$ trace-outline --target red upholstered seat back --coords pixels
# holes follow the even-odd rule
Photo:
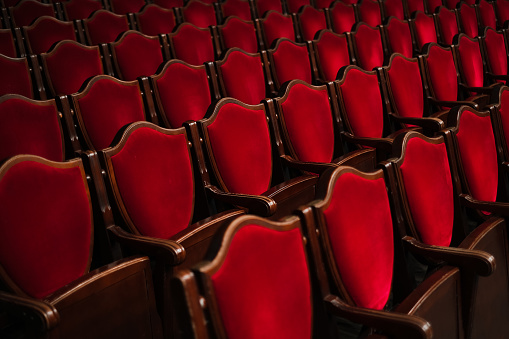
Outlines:
[[[427,13],[435,13],[437,8],[443,5],[442,0],[423,0],[426,2],[427,6]]]
[[[407,4],[409,13],[412,14],[417,11],[419,11],[423,13],[425,12],[424,3],[424,1],[422,0],[407,0]]]
[[[458,82],[456,70],[452,53],[450,48],[444,49],[437,45],[432,45],[429,49],[428,54],[426,59],[430,77],[431,85],[435,96],[438,100],[447,101],[453,101],[457,100],[458,94]]]
[[[0,73],[2,76],[2,81],[0,81],[0,95],[8,94],[10,93],[22,95],[29,98],[34,98],[34,95],[32,87],[32,82],[29,65],[26,58],[11,58],[0,54]]]
[[[300,22],[302,33],[304,40],[308,41],[312,40],[317,32],[323,29],[327,29],[327,24],[325,15],[323,11],[318,10],[314,8],[309,5],[305,5],[300,11],[298,15],[298,19]]]
[[[48,51],[53,44],[62,40],[72,40],[76,41],[76,36],[72,22],[66,22],[58,20],[52,17],[41,17],[34,22],[31,26],[24,28],[29,41],[28,42],[33,54],[39,54]]]
[[[267,46],[265,47],[270,47],[274,40],[281,38],[287,38],[295,42],[295,34],[294,30],[293,23],[291,16],[285,15],[275,11],[272,11],[267,14],[265,18],[261,20],[262,25],[264,34]]]
[[[45,65],[53,88],[56,95],[67,95],[77,92],[85,81],[89,78],[104,73],[103,67],[101,61],[101,57],[97,46],[89,47],[70,41],[62,41],[55,46],[49,53],[43,53],[41,56]]]
[[[323,213],[329,240],[336,266],[347,291],[357,306],[365,308],[378,309],[383,309],[388,299],[391,289],[394,256],[392,218],[385,183],[383,177],[376,179],[363,178],[353,173],[345,173],[338,178],[330,188]]]
[[[82,92],[73,96],[73,100],[79,113],[79,119],[91,145],[95,150],[100,150],[110,146],[117,132],[124,126],[133,122],[145,119],[141,94],[139,87],[135,81],[128,83],[115,79],[109,76],[101,76],[93,79]]]
[[[500,27],[504,25],[505,21],[509,20],[509,1],[505,0],[497,0],[496,3],[496,11]]]
[[[68,20],[79,20],[84,19],[90,16],[93,12],[101,9],[102,5],[100,1],[94,0],[72,0],[71,1],[67,1],[61,3],[67,16]]]
[[[26,0],[21,2],[20,2],[14,7],[12,7],[12,19],[16,27],[28,26],[35,20],[39,17],[44,16],[48,16],[55,17],[56,14],[51,4],[44,4],[38,1],[34,0]]]
[[[130,31],[123,34],[121,38],[112,45],[116,62],[119,68],[120,78],[127,81],[134,80],[138,77],[143,76],[149,76],[155,74],[158,68],[164,61],[160,43],[158,37],[150,37],[136,31]]]
[[[273,11],[281,13],[283,12],[282,5],[283,4],[279,1],[267,0],[260,0],[256,1],[256,7],[258,15],[259,18],[266,17],[266,13],[269,11]]]
[[[504,133],[506,145],[507,149],[509,149],[509,91],[502,91],[501,95],[500,96],[500,101],[499,110],[502,123],[503,133]]]
[[[91,256],[92,236],[92,224],[90,200],[83,167],[80,160],[64,163],[54,163],[41,158],[24,156],[19,158],[13,158],[4,164],[0,171],[0,212],[2,216],[0,220],[0,264],[7,274],[18,287],[29,296],[41,299],[83,275],[88,271]]]
[[[454,215],[453,188],[446,148],[443,142],[436,144],[428,142],[418,137],[412,137],[406,144],[403,163],[399,165],[409,207],[415,227],[423,242],[430,245],[449,246],[451,241]]]
[[[281,108],[281,118],[285,127],[284,133],[288,136],[292,147],[299,160],[309,162],[331,162],[334,154],[334,133],[333,118],[331,110],[327,88],[323,86],[319,89],[315,87],[311,87],[299,82],[294,82],[287,90],[284,97],[278,101]]]
[[[97,45],[103,43],[108,43],[114,41],[122,33],[130,29],[126,15],[120,15],[104,10],[98,10],[91,17],[84,20],[84,24],[90,45]]]
[[[357,28],[353,35],[358,54],[358,60],[359,66],[368,71],[383,65],[384,58],[384,54],[380,30],[378,28],[374,28],[364,24],[360,24]]]
[[[485,201],[495,201],[497,196],[498,178],[498,167],[497,154],[494,135],[492,127],[490,115],[488,114],[481,115],[475,113],[469,109],[465,109],[461,115],[456,135],[462,164],[471,193],[474,198]]]
[[[312,312],[310,279],[300,230],[296,228],[286,231],[274,230],[253,224],[244,226],[235,233],[221,266],[210,276],[220,314],[228,339],[246,339],[265,338],[269,339],[284,338],[304,339],[312,336]]]
[[[461,0],[445,0],[445,5],[448,9],[453,10],[457,5],[460,1]]]
[[[459,40],[458,46],[458,50],[461,63],[462,67],[462,73],[465,79],[466,85],[473,87],[482,87],[483,85],[484,71],[482,58],[479,44],[477,40],[470,40],[466,35],[462,35]]]
[[[59,120],[57,107],[55,101],[34,101],[21,96],[14,96],[3,97],[0,101],[0,162],[12,156],[19,154],[34,154],[55,161],[64,161],[63,141],[62,132]]]
[[[14,38],[10,29],[0,29],[0,54],[13,58],[17,57],[18,55],[15,45],[14,40]]]
[[[329,8],[332,3],[335,0],[318,0],[314,2],[315,9],[316,8],[320,9]]]
[[[393,53],[400,53],[409,58],[411,58],[413,54],[413,49],[411,33],[410,28],[407,21],[403,21],[396,18],[391,18],[386,26],[388,41],[390,48]]]
[[[361,0],[358,4],[360,21],[367,23],[370,26],[374,27],[382,24],[382,21],[379,2],[371,0]]]
[[[436,31],[434,22],[432,17],[427,15],[422,12],[417,12],[415,16],[414,22],[416,30],[416,37],[418,48],[421,49],[427,43],[433,42],[436,43],[437,39]]]
[[[286,3],[288,12],[291,13],[295,13],[299,12],[300,8],[306,5],[310,5],[310,1],[308,0],[287,0]]]
[[[385,18],[390,17],[392,16],[397,18],[400,20],[404,20],[405,18],[404,8],[403,5],[403,1],[399,0],[387,0],[383,2],[383,3],[385,11]]]
[[[237,102],[231,102],[227,99],[219,102],[213,115],[206,128],[208,139],[209,152],[213,157],[218,171],[217,175],[222,179],[227,190],[234,193],[238,193],[259,195],[264,192],[270,187],[272,170],[271,143],[270,134],[263,105],[259,105],[250,107],[241,105]]]
[[[176,58],[177,58],[193,65],[200,65],[205,62],[214,60],[214,50],[211,35],[209,29],[201,29],[191,24],[182,24],[170,37],[175,53]]]
[[[481,23],[483,27],[490,27],[494,29],[496,29],[497,28],[496,23],[496,17],[493,5],[484,0],[480,0],[478,4],[479,11]]]
[[[351,31],[353,26],[356,22],[355,13],[354,7],[350,4],[350,6],[342,1],[335,1],[333,5],[330,9],[330,13],[333,30],[338,33],[342,33]]]
[[[420,71],[417,59],[413,59],[409,60],[399,55],[392,58],[391,63],[387,71],[394,102],[398,112],[398,114],[404,117],[423,117],[424,105],[423,90]]]
[[[467,5],[466,3],[462,3],[459,12],[459,16],[461,24],[463,28],[463,33],[467,34],[467,35],[472,38],[479,36],[477,21],[477,17],[475,7]]]
[[[238,47],[249,53],[253,53],[257,52],[258,48],[258,44],[256,36],[256,32],[253,24],[251,21],[247,22],[242,20],[237,17],[230,17],[223,26],[217,26],[221,33],[224,44],[225,50],[230,49],[228,48]]]
[[[216,17],[215,12],[213,5],[202,2],[198,0],[190,0],[182,10],[183,16],[185,21],[191,23],[196,26],[201,28],[205,28],[209,26],[217,25]]]
[[[325,81],[334,81],[339,70],[342,67],[350,64],[350,57],[347,43],[347,39],[345,35],[338,35],[330,31],[324,31],[319,37],[319,39],[314,41],[314,42],[318,56],[318,61]]]
[[[438,18],[439,24],[441,28],[442,39],[444,43],[448,45],[452,44],[454,36],[459,33],[458,25],[457,24],[455,12],[453,10],[449,10],[445,7],[441,7],[438,13]]]
[[[141,32],[147,35],[155,36],[159,34],[166,34],[171,33],[176,25],[176,19],[173,11],[164,8],[154,4],[144,6],[144,9],[136,15],[137,20],[139,28]]]
[[[140,9],[147,3],[143,0],[131,0],[127,1],[123,0],[109,0],[110,6],[111,4],[112,11],[118,14],[136,13],[140,11]]]
[[[506,47],[504,41],[504,35],[490,28],[485,31],[485,37],[484,39],[487,58],[487,63],[492,73],[498,75],[508,75],[508,64]],[[500,82],[504,82],[503,80],[499,80]]]
[[[345,74],[340,85],[340,91],[345,110],[345,113],[352,131],[354,135],[361,137],[372,137],[377,138],[382,137],[383,131],[383,106],[377,77],[375,71],[367,73],[357,68],[351,67]]]
[[[124,206],[126,213],[125,217],[129,219],[134,232],[147,236],[167,239],[187,227],[192,220],[194,203],[194,184],[191,159],[188,147],[188,140],[183,128],[171,134],[148,123],[138,125],[132,125],[124,134],[121,144],[115,149],[108,166],[116,184],[115,190],[119,193],[119,199]]]
[[[251,20],[251,12],[249,2],[244,0],[228,0],[221,4],[223,16],[225,18],[232,16],[236,16],[244,20]]]
[[[239,50],[233,50],[226,55],[222,62],[218,64],[225,89],[227,96],[235,98],[245,103],[252,105],[260,103],[266,96],[265,81],[262,62],[259,54],[246,54]]]
[[[164,8],[171,9],[177,7],[183,7],[184,3],[184,1],[182,0],[154,0],[153,3],[158,5]]]
[[[204,66],[194,66],[179,62],[168,63],[160,74],[152,77],[155,84],[155,88],[163,113],[166,117],[171,127],[176,128],[181,126],[185,121],[190,120],[196,121],[203,118],[211,102],[211,98],[206,70]]]
[[[272,55],[274,63],[273,66],[275,70],[275,75],[280,85],[289,80],[299,79],[311,83],[312,79],[311,67],[307,47],[303,44],[296,44],[291,41],[286,39],[281,39],[274,50],[269,51]]]

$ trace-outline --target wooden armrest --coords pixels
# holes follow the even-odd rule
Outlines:
[[[292,157],[284,154],[281,158],[285,166],[293,168],[310,173],[321,174],[326,170],[330,168],[334,168],[338,165],[331,163],[321,163],[307,162],[296,160]]]
[[[428,100],[433,104],[437,106],[443,107],[447,107],[451,108],[457,106],[465,105],[469,106],[474,109],[478,110],[480,106],[476,103],[472,101],[444,101],[438,100],[433,97],[428,97]]]
[[[420,117],[422,118],[404,117],[398,116],[390,112],[389,117],[401,123],[414,125],[422,127],[422,128],[432,132],[437,132],[441,130],[445,127],[445,123],[441,120],[437,118],[433,117]]]
[[[497,80],[503,80],[508,81],[509,79],[509,75],[497,75],[489,72],[485,73],[487,74],[489,78]]]
[[[391,152],[392,148],[393,140],[385,138],[373,138],[361,137],[357,137],[347,132],[342,132],[343,137],[350,143],[359,144],[364,146],[371,147],[382,150],[386,152]]]
[[[496,90],[498,86],[482,87],[471,87],[466,85],[462,83],[459,83],[460,87],[470,92],[486,94],[492,94],[494,90]],[[501,85],[503,84],[498,84]]]
[[[460,202],[466,207],[483,211],[494,213],[498,215],[505,216],[509,216],[509,203],[499,202],[484,201],[478,200],[474,198],[470,195],[464,194],[460,194]]]
[[[487,252],[475,250],[469,250],[461,248],[436,246],[428,245],[418,241],[414,237],[406,236],[402,239],[405,247],[411,252],[430,259],[443,261],[451,265],[459,267],[463,269],[469,270],[481,276],[489,276],[495,271],[495,258]]]
[[[206,185],[207,192],[211,194],[213,198],[238,206],[247,208],[249,212],[258,215],[267,217],[272,215],[276,212],[277,205],[275,201],[269,197],[235,193],[225,192],[219,189],[213,185]]]
[[[343,318],[375,328],[391,335],[391,337],[398,338],[428,339],[432,338],[432,332],[431,325],[425,320],[419,317],[395,312],[388,312],[362,308],[348,305],[336,296],[329,295],[324,298],[328,312]]]

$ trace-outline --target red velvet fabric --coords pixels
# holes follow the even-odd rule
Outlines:
[[[145,119],[141,94],[138,86],[128,85],[113,80],[109,78],[104,78],[93,83],[85,96],[77,100],[82,118],[85,125],[86,131],[95,149],[100,150],[109,146],[120,128],[133,122]]]
[[[84,19],[90,16],[93,12],[102,8],[100,1],[94,0],[70,0],[72,1],[62,2],[63,7],[69,21],[70,20],[79,20]]]
[[[339,36],[334,34],[329,31],[327,31],[322,34],[320,39],[316,43],[316,47],[320,64],[320,66],[326,81],[334,81],[339,70],[342,67],[350,64],[350,59],[346,35]]]
[[[287,38],[295,42],[295,34],[292,19],[290,16],[286,16],[278,12],[270,12],[265,18],[261,20],[267,44],[267,49],[271,45],[273,41],[279,38]]]
[[[509,20],[509,1],[505,0],[497,0],[496,3],[497,15],[501,26],[502,25],[506,22],[505,21]]]
[[[459,17],[463,28],[463,32],[469,36],[469,37],[474,38],[478,36],[478,31],[476,11],[474,7],[470,7],[465,3],[463,3],[460,8]]]
[[[272,169],[271,142],[265,113],[263,109],[253,110],[245,108],[234,103],[227,103],[221,107],[215,120],[207,128],[212,151],[220,174],[229,192],[259,195],[266,191],[270,186]]]
[[[285,40],[280,42],[277,48],[273,53],[274,66],[276,73],[276,75],[280,85],[289,80],[299,79],[308,83],[312,83],[311,68],[307,47],[304,45],[297,45],[287,40]]]
[[[72,22],[65,22],[53,19],[53,18],[46,17],[37,20],[34,24],[25,29],[29,41],[28,42],[31,48],[33,54],[38,54],[47,52],[54,43],[63,40],[72,40],[76,41],[76,36]]]
[[[359,66],[369,71],[376,67],[383,66],[384,56],[380,30],[364,25],[360,25],[355,33],[354,38],[358,53],[358,58]]]
[[[422,0],[407,0],[407,4],[410,15],[411,14],[417,11],[423,12],[423,14],[425,10],[424,7],[424,1]]]
[[[300,9],[301,7],[307,5],[311,5],[310,0],[287,0],[286,3],[289,13],[297,13]]]
[[[409,25],[403,21],[392,19],[386,27],[387,31],[389,45],[393,53],[400,53],[409,58],[411,58],[413,54],[413,50],[412,39]]]
[[[149,76],[155,74],[158,68],[164,61],[160,44],[157,37],[147,37],[135,31],[131,31],[131,32],[124,34],[121,40],[113,44],[113,47],[115,51],[116,61],[119,67],[123,80],[131,81],[141,76]]]
[[[140,11],[140,9],[147,3],[143,0],[131,0],[127,1],[123,0],[109,0],[109,2],[111,6],[113,12],[123,15],[129,13],[136,13]]]
[[[490,67],[493,74],[502,75],[508,75],[508,65],[507,54],[503,34],[491,29],[487,29],[485,37],[485,44],[486,48],[487,60],[486,60]],[[499,80],[500,82],[504,82],[503,80]]]
[[[362,22],[364,22],[373,27],[375,27],[382,24],[382,20],[380,10],[380,6],[377,1],[367,0],[361,0],[358,4],[359,11],[359,15]]]
[[[506,145],[506,146],[509,150],[509,92],[507,91],[503,91],[500,97],[500,103],[499,110],[502,122],[503,132],[505,137]]]
[[[389,17],[393,16],[401,20],[404,20],[405,18],[403,5],[403,1],[399,0],[387,0],[382,4],[384,4],[385,12],[385,17]]]
[[[250,56],[235,50],[228,54],[224,64],[220,65],[221,73],[227,96],[235,98],[245,103],[253,105],[261,102],[266,97],[265,85],[265,81],[262,62],[259,56]]]
[[[172,36],[171,39],[175,52],[177,58],[193,65],[200,65],[205,62],[214,60],[214,52],[211,35],[207,28],[203,30],[191,25],[181,24],[175,35]]]
[[[85,81],[89,78],[103,73],[103,69],[100,55],[98,47],[90,49],[82,45],[71,42],[62,42],[56,48],[52,50],[53,54],[43,54],[41,58],[45,59],[50,79],[56,94],[59,95],[67,95],[77,92]]]
[[[400,57],[396,57],[392,60],[391,67],[388,71],[390,84],[396,108],[399,114],[404,117],[422,117],[424,110],[423,90],[418,62],[412,62]]]
[[[355,16],[355,11],[353,6],[347,4],[340,1],[336,1],[334,5],[330,10],[330,13],[332,25],[335,32],[340,33],[348,32],[352,30],[352,28],[356,21]]]
[[[193,24],[198,27],[205,28],[209,26],[217,25],[215,11],[213,5],[202,2],[198,0],[191,0],[182,10],[185,21]]]
[[[211,98],[207,76],[205,68],[194,69],[180,63],[174,63],[166,68],[162,76],[155,81],[163,109],[168,121],[173,128],[179,128],[186,120],[192,120],[196,121],[203,118],[211,102]]]
[[[236,16],[242,19],[247,21],[251,20],[251,14],[249,2],[242,0],[228,0],[222,4],[222,10],[224,18],[231,16]]]
[[[339,178],[334,186],[330,204],[324,212],[325,221],[332,249],[338,270],[345,287],[357,306],[367,308],[380,310],[384,308],[390,293],[392,280],[394,251],[392,221],[390,207],[385,185],[383,178],[372,180],[365,179],[351,173],[346,173]]]
[[[184,1],[182,0],[154,0],[153,3],[165,8],[169,9],[177,7],[183,7],[184,3]]]
[[[443,5],[442,0],[427,0],[428,8],[428,12],[430,13],[434,13],[438,7],[442,6]]]
[[[299,160],[313,162],[323,162],[327,163],[332,161],[334,149],[334,131],[332,115],[330,107],[328,94],[326,89],[318,90],[312,89],[302,84],[297,84],[291,87],[288,97],[281,105],[282,113],[289,138]]]
[[[17,57],[17,54],[16,49],[14,43],[14,39],[13,37],[10,29],[0,29],[0,54],[13,58]]]
[[[0,83],[0,95],[9,94],[9,93],[22,95],[29,98],[34,98],[32,90],[32,80],[31,80],[29,67],[26,58],[11,58],[1,55],[0,56],[0,72],[2,80]]]
[[[42,16],[46,16],[55,17],[55,12],[51,4],[44,4],[38,1],[25,1],[19,4],[12,8],[12,18],[16,27],[29,26],[33,21]]]
[[[464,36],[462,36],[459,42],[458,49],[462,67],[462,72],[465,78],[466,84],[473,87],[482,87],[484,74],[483,73],[483,63],[479,43],[476,41],[472,41]]]
[[[62,138],[57,109],[55,102],[47,103],[39,103],[30,101],[24,98],[11,98],[0,103],[0,162],[12,156],[19,154],[34,154],[55,161],[63,161],[64,157],[62,145]]]
[[[461,0],[445,0],[445,5],[446,5],[448,9],[453,10],[457,5],[460,1]]]
[[[116,182],[123,202],[130,217],[140,234],[147,236],[166,239],[186,228],[192,220],[194,201],[194,185],[191,162],[186,138],[184,134],[172,135],[166,135],[150,128],[139,128],[130,135],[128,140],[120,152],[111,157]]]
[[[421,12],[417,13],[414,21],[416,29],[417,40],[418,48],[420,49],[427,43],[433,42],[437,42],[436,32],[434,23],[433,18]]]
[[[481,23],[483,27],[490,27],[495,29],[497,28],[496,23],[496,16],[494,11],[494,7],[491,4],[484,0],[480,0],[478,5]]]
[[[312,313],[310,277],[302,242],[302,235],[298,229],[283,232],[272,230],[255,225],[246,225],[235,234],[223,264],[211,279],[221,317],[228,339],[251,339],[262,338],[273,339],[288,338],[297,339],[312,338]]]
[[[220,29],[225,47],[225,50],[234,47],[238,47],[249,53],[256,53],[258,49],[258,44],[256,36],[256,32],[254,26],[251,22],[246,22],[232,16]]]
[[[256,2],[256,6],[258,14],[258,17],[261,18],[265,16],[267,12],[272,10],[281,13],[283,12],[282,7],[282,5],[280,1],[267,0],[259,0],[257,1]]]
[[[117,15],[111,12],[104,10],[99,10],[92,15],[94,16],[84,20],[84,24],[89,36],[91,45],[97,45],[103,43],[108,43],[116,40],[119,35],[129,29],[127,18],[126,16]]]
[[[32,161],[24,161],[13,166],[0,181],[0,253],[0,263],[12,280],[28,295],[40,299],[71,282],[83,275],[87,268],[90,254],[92,224],[90,204],[84,179],[79,167],[60,169]]]
[[[340,89],[346,112],[353,134],[360,137],[373,137],[377,138],[382,137],[383,129],[383,111],[382,100],[376,74],[367,74],[357,69],[350,69],[346,75],[344,83],[340,87]]]
[[[400,168],[407,197],[414,224],[423,242],[430,245],[449,246],[451,241],[454,218],[454,207],[452,182],[445,144],[431,144],[419,138],[412,138],[407,142],[404,161]]]
[[[334,0],[316,0],[314,3],[315,7],[319,9],[329,8],[331,4],[332,4]]]
[[[435,45],[430,48],[427,59],[427,63],[432,87],[436,98],[443,101],[453,101],[457,100],[458,87],[456,70],[451,50],[445,50]]]
[[[162,8],[156,5],[149,5],[144,8],[144,10],[137,15],[138,24],[141,32],[147,35],[156,36],[159,34],[166,34],[171,33],[176,25],[176,20],[173,11]]]
[[[474,198],[486,201],[496,201],[498,184],[498,165],[496,147],[494,135],[492,128],[490,116],[481,117],[466,109],[461,115],[457,137],[461,160],[470,190]]]
[[[327,24],[324,12],[316,9],[308,5],[303,10],[298,16],[302,29],[303,38],[307,41],[313,40],[315,33],[323,29],[327,29]]]
[[[442,37],[443,41],[448,45],[452,44],[454,36],[459,33],[459,31],[454,11],[451,11],[444,7],[442,7],[439,12],[438,16],[441,29]]]

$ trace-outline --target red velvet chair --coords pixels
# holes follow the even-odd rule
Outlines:
[[[260,53],[247,53],[237,48],[235,48],[228,51],[222,60],[214,62],[216,68],[222,95],[222,97],[231,97],[239,100],[247,104],[252,105],[258,104],[271,93],[268,85],[272,80],[266,79],[263,62]]]
[[[454,10],[460,2],[462,0],[444,0],[444,5],[447,9],[452,10]],[[473,4],[472,2],[471,4]]]
[[[254,25],[252,21],[246,21],[234,16],[230,16],[223,25],[216,26],[216,30],[221,48],[221,52],[225,53],[228,49],[236,47],[241,49],[249,53],[256,53],[259,49],[258,36]]]
[[[275,89],[277,92],[284,82],[291,80],[298,79],[311,83],[316,77],[316,69],[314,57],[309,51],[307,45],[303,43],[297,43],[285,38],[281,38],[275,43],[274,48],[267,51],[271,75],[274,82]]]
[[[200,28],[188,23],[183,23],[171,34],[169,35],[172,51],[172,55],[185,62],[195,65],[200,65],[208,61],[213,61],[215,56],[216,47],[214,44],[211,32],[208,28]]]
[[[309,5],[306,5],[300,9],[296,16],[300,31],[302,35],[300,40],[302,42],[309,41],[313,40],[317,33],[321,30],[325,30],[330,26],[325,12],[322,10],[318,10]]]
[[[43,85],[39,65],[36,58],[12,58],[0,54],[0,72],[2,75],[2,81],[0,81],[0,95],[11,94],[19,94],[32,99],[46,99],[45,87]]]
[[[103,8],[102,2],[98,0],[72,0],[68,1],[62,2],[61,3],[63,9],[64,17],[68,20],[81,20],[86,18],[90,16],[94,12]]]
[[[83,42],[80,37],[72,22],[58,20],[52,17],[43,16],[39,18],[31,25],[27,27],[23,27],[23,34],[28,47],[27,51],[30,54],[38,54],[48,52],[55,43],[64,40],[70,40]]]
[[[287,12],[292,14],[294,13],[298,13],[301,8],[306,5],[310,5],[312,3],[308,0],[286,0],[285,3]]]
[[[250,21],[252,20],[251,9],[249,1],[241,0],[228,0],[224,2],[218,2],[218,9],[222,14],[222,18],[226,19],[231,16],[235,16],[243,20]]]
[[[266,17],[268,11],[275,11],[281,13],[283,13],[282,2],[280,1],[266,0],[259,0],[251,3],[254,10],[253,12],[254,12],[257,18],[262,18]]]
[[[173,30],[179,23],[175,10],[161,7],[155,4],[148,4],[140,12],[134,14],[137,24],[138,30],[147,35],[155,36],[161,34],[167,34],[172,32]]]
[[[459,25],[457,15],[455,10],[450,10],[443,6],[437,10],[435,16],[435,20],[437,24],[437,28],[439,40],[438,42],[445,45],[449,45],[453,44],[453,39],[459,32]]]
[[[156,309],[150,265],[148,257],[129,257],[90,272],[92,254],[95,249],[93,212],[87,179],[81,160],[76,159],[63,163],[55,162],[31,155],[23,155],[12,158],[2,165],[0,172],[1,228],[0,264],[1,268],[0,279],[4,287],[0,295],[0,305],[2,312],[11,322],[4,323],[0,331],[3,336],[59,338],[109,338],[117,336],[128,338],[162,338],[161,325]],[[113,313],[119,317],[114,321],[110,318]]]
[[[413,29],[415,35],[416,47],[419,52],[421,52],[425,44],[430,43],[438,43],[437,35],[437,31],[433,17],[422,12],[418,11],[413,14],[413,20],[410,21],[410,24]]]
[[[13,7],[8,8],[9,14],[14,27],[19,27],[31,25],[36,19],[42,16],[47,16],[56,17],[56,13],[53,5],[49,4],[44,4],[38,1],[34,0],[22,0]]]
[[[294,24],[291,16],[282,14],[276,11],[271,11],[266,13],[265,17],[262,19],[256,19],[257,30],[259,30],[263,39],[264,45],[264,49],[270,48],[277,39],[282,38],[287,38],[293,41],[296,41],[296,36]]]
[[[265,105],[247,105],[237,100],[230,98],[219,100],[208,119],[199,121],[207,167],[200,170],[207,192],[213,198],[237,206],[244,206],[249,212],[264,216],[271,216],[276,219],[286,216],[301,205],[309,201],[313,194],[316,177],[312,175],[302,175],[296,178],[285,181],[280,161],[274,150],[274,142],[275,128],[267,122],[269,114]],[[200,140],[196,139],[192,142],[195,146],[200,144]]]
[[[441,0],[424,0],[424,1],[426,8],[425,12],[428,14],[432,14],[436,12],[439,7],[443,5],[443,1]],[[444,1],[447,2],[447,0]],[[471,4],[473,4],[472,2]]]
[[[395,175],[394,182],[398,187],[395,191],[401,202],[402,219],[407,226],[399,229],[410,236],[403,239],[408,247],[433,249],[443,247],[455,251],[470,252],[469,256],[475,252],[482,251],[490,254],[480,266],[459,262],[453,264],[460,266],[461,274],[462,301],[464,309],[465,336],[471,338],[495,337],[500,336],[504,337],[509,329],[505,321],[509,309],[507,245],[507,227],[503,218],[492,217],[483,222],[476,222],[473,226],[467,223],[461,210],[457,180],[456,161],[453,156],[449,155],[450,147],[446,145],[443,137],[435,138],[427,138],[415,132],[410,132],[395,141],[395,157],[390,164]],[[493,315],[488,319],[484,316],[488,313]],[[469,233],[471,226],[476,227]],[[446,262],[453,263],[446,258]]]
[[[509,20],[509,1],[505,0],[497,0],[495,3],[496,14],[497,18],[497,24],[498,24],[497,28],[507,27],[506,26],[506,21]]]
[[[382,17],[380,4],[378,1],[370,0],[361,0],[357,3],[359,15],[359,21],[365,22],[368,25],[374,27],[378,26],[382,24]]]
[[[93,77],[80,92],[71,95],[72,106],[85,143],[86,148],[92,150],[101,150],[111,145],[120,129],[125,126],[133,122],[143,120],[149,120],[153,118],[153,112],[145,108],[140,87],[136,81],[125,82],[106,75]]]
[[[406,5],[407,3],[407,10],[411,18],[415,16],[415,12],[420,12],[430,14],[434,12],[429,13],[425,7],[425,1],[421,0],[407,0]]]
[[[186,63],[180,60],[175,59],[167,62],[161,72],[148,78],[149,84],[147,84],[147,80],[143,79],[145,93],[153,92],[156,109],[163,125],[169,128],[176,128],[181,127],[183,123],[189,120],[196,121],[203,118],[212,102],[219,99],[219,90],[214,69],[203,65],[195,66]]]
[[[220,22],[216,16],[216,13],[213,5],[202,2],[199,0],[190,0],[182,9],[183,20],[194,25],[198,27],[203,28],[216,25]]]
[[[9,29],[0,29],[0,54],[9,57],[13,58],[25,56],[26,54],[24,46],[22,42],[22,38],[20,33],[17,29],[14,33]]]
[[[83,20],[83,24],[88,43],[90,45],[97,45],[110,42],[115,41],[120,34],[130,29],[127,17],[128,16],[116,14],[106,10],[99,10],[94,12],[94,14],[88,18]]]
[[[108,0],[108,2],[110,6],[110,10],[115,13],[123,15],[125,15],[129,13],[136,13],[140,11],[142,7],[146,4],[145,0],[131,0],[127,1],[123,0]]]
[[[182,0],[154,0],[153,3],[158,5],[164,8],[168,9],[172,9],[178,7],[183,7],[184,5],[184,1]]]
[[[5,95],[0,97],[0,162],[15,155],[22,154],[31,154],[43,157],[49,160],[58,161],[63,161],[65,158],[65,146],[62,127],[59,115],[61,114],[54,100],[37,101],[15,94]]]
[[[313,6],[318,9],[322,9],[329,8],[332,4],[335,1],[333,0],[317,0],[313,2]]]
[[[356,8],[352,4],[348,4],[342,1],[334,1],[329,10],[331,20],[331,24],[335,33],[343,33],[351,31],[353,27],[357,20]]]
[[[127,31],[120,36],[118,40],[110,44],[112,54],[112,58],[116,73],[120,79],[130,81],[142,76],[149,76],[155,74],[163,63],[170,58],[169,47],[165,36],[160,37],[154,36],[148,36],[136,31]]]
[[[405,11],[405,7],[406,7],[403,1],[399,0],[386,0],[381,2],[382,11],[383,15],[383,22],[387,21],[390,17],[395,17],[399,19],[400,20],[404,20],[408,18],[409,18],[409,16]]]
[[[488,27],[495,29],[497,29],[497,20],[495,10],[493,3],[489,3],[485,0],[479,0],[477,7],[478,11],[478,15],[481,29]]]
[[[412,57],[415,49],[409,22],[406,20],[401,20],[396,17],[390,17],[386,23],[382,27],[383,34],[387,40],[386,44],[390,54],[399,53],[403,55],[408,58]]]
[[[72,94],[79,91],[85,80],[96,75],[105,74],[111,74],[111,70],[109,70],[103,66],[99,47],[95,46],[85,46],[73,41],[62,41],[56,44],[48,53],[41,53],[43,71],[48,85],[48,89],[49,97]]]
[[[478,21],[476,6],[469,5],[463,2],[462,2],[460,6],[457,10],[460,27],[461,32],[472,38],[479,36],[479,19]]]
[[[508,59],[509,53],[505,41],[504,34],[490,27],[486,27],[483,35],[480,39],[483,47],[482,50],[484,53],[483,58],[486,65],[486,74],[489,78],[497,81],[498,82],[505,83],[509,80],[508,65]]]
[[[496,138],[498,136],[498,143],[499,163],[501,163],[500,169],[500,173],[504,173],[507,163],[507,159],[509,159],[509,115],[508,117],[509,109],[509,91],[507,86],[501,86],[493,101],[496,102],[490,108]]]
[[[376,67],[380,67],[384,64],[384,60],[386,53],[386,48],[380,27],[372,27],[364,23],[357,23],[353,32],[347,32],[347,36],[349,37],[349,44],[353,50],[355,59],[357,64],[364,69],[369,71]]]
[[[351,64],[350,51],[348,45],[348,40],[345,34],[336,34],[329,30],[323,30],[312,43],[319,74],[319,79],[324,82],[334,81],[338,72],[341,67]]]

